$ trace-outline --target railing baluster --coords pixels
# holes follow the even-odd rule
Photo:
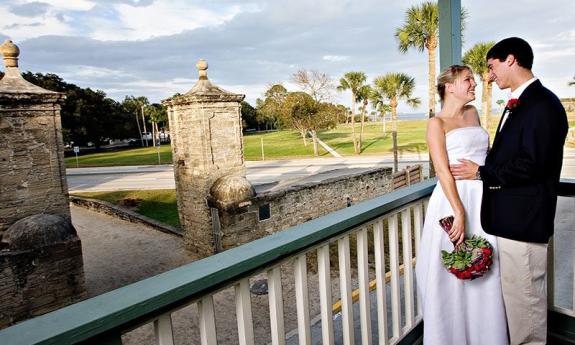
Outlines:
[[[213,298],[212,294],[202,298],[197,304],[198,308],[199,320],[199,325],[201,345],[216,345],[217,343],[215,320],[214,306],[213,302]]]
[[[239,345],[250,345],[254,344],[253,328],[250,293],[249,286],[249,279],[247,278],[242,280],[235,285],[236,316],[237,318]]]
[[[283,313],[283,298],[282,294],[281,271],[280,267],[276,267],[267,271],[268,280],[269,302],[271,330],[272,345],[285,345],[285,337]]]
[[[342,318],[342,323],[343,341],[344,345],[354,345],[354,332],[352,303],[351,271],[350,273],[350,247],[349,236],[346,236],[338,240],[338,255],[339,259],[340,281],[341,310]]]
[[[306,255],[305,254],[297,256],[294,265],[296,300],[298,323],[298,330],[299,344],[304,344],[308,345],[311,344],[311,336],[309,316],[308,288],[307,279],[307,270]]]
[[[367,228],[364,227],[357,232],[357,249],[358,269],[359,291],[360,319],[362,345],[372,343],[370,307],[369,288],[369,275],[368,252],[368,235]]]
[[[402,230],[402,234],[404,277],[404,289],[405,311],[405,318],[406,328],[410,329],[412,327],[414,320],[413,312],[414,300],[413,278],[412,251],[411,221],[411,219],[409,207],[401,212]]]
[[[157,345],[174,345],[173,336],[172,323],[170,313],[162,315],[154,321],[154,331]]]
[[[378,328],[379,344],[384,345],[388,344],[387,323],[387,312],[385,268],[385,253],[384,246],[385,240],[383,228],[383,220],[378,220],[374,225],[374,249],[376,269],[376,292],[377,300]]]
[[[330,265],[330,255],[329,244],[326,244],[318,249],[317,253],[318,255],[318,268],[319,284],[320,302],[322,326],[322,344],[330,345],[334,345],[333,332],[332,299],[331,288]]]
[[[398,225],[397,214],[393,214],[388,218],[389,230],[390,269],[391,275],[391,295],[392,317],[392,322],[393,338],[398,338],[401,336],[400,313],[399,267],[398,238]]]
[[[414,212],[414,223],[415,243],[415,247],[416,259],[419,254],[420,243],[421,237],[421,233],[423,226],[423,214],[422,210],[423,204],[418,202],[413,208]],[[420,295],[416,292],[417,300],[417,317],[420,317],[422,315]]]

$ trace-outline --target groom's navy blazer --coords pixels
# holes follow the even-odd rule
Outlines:
[[[529,242],[547,243],[553,233],[557,196],[557,190],[563,158],[563,148],[568,129],[568,124],[565,110],[556,96],[536,80],[525,89],[519,98],[519,103],[510,113],[501,130],[497,132],[491,149],[486,158],[485,165],[479,168],[484,188],[481,212],[481,221],[484,231],[490,234],[514,240]]]

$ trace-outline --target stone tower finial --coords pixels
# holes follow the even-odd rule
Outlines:
[[[202,80],[206,80],[208,79],[207,74],[208,65],[206,61],[204,59],[200,59],[196,64],[196,68],[198,69],[199,75],[199,79]]]
[[[6,68],[13,67],[18,67],[18,57],[20,52],[18,47],[10,40],[6,40],[0,47],[0,49],[4,57],[4,64]]]

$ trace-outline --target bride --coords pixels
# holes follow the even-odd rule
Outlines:
[[[496,239],[482,230],[480,219],[482,184],[481,180],[455,180],[449,171],[449,165],[464,157],[483,166],[489,143],[488,133],[480,126],[477,108],[467,104],[475,99],[475,83],[471,69],[466,66],[453,65],[442,72],[438,78],[438,92],[443,105],[441,111],[427,122],[427,141],[431,156],[439,181],[430,198],[421,239],[420,253],[417,258],[416,273],[417,283],[422,305],[424,326],[424,345],[508,344],[505,311],[501,291],[497,245]],[[487,239],[494,247],[493,264],[485,276],[474,280],[459,280],[442,266],[441,250],[453,251],[453,242],[459,244],[473,235],[478,235]],[[447,235],[439,225],[439,218],[454,215],[454,223]]]

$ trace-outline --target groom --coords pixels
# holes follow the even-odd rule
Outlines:
[[[462,159],[459,164],[451,165],[452,174],[457,179],[482,179],[484,189],[481,212],[481,220],[484,231],[497,236],[503,293],[508,322],[511,344],[546,344],[547,316],[546,283],[545,279],[548,241],[553,232],[557,190],[563,158],[563,148],[568,128],[566,113],[558,98],[535,78],[532,73],[533,53],[529,44],[521,38],[514,37],[501,40],[489,50],[486,56],[491,79],[502,89],[511,89],[511,98],[508,102],[497,130],[492,147],[482,167],[471,161]]]

